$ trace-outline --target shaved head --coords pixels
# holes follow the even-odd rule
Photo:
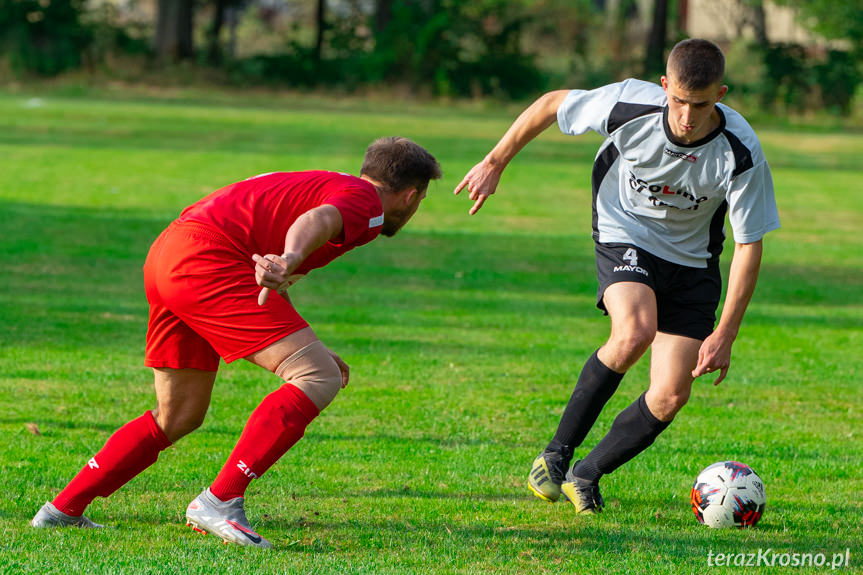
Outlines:
[[[678,86],[690,90],[701,90],[720,83],[724,75],[725,59],[721,50],[712,42],[701,39],[686,39],[675,45],[668,57],[666,75],[674,79]]]

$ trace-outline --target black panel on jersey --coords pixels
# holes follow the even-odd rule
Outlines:
[[[597,202],[597,198],[602,181],[607,175],[612,166],[619,157],[619,151],[613,143],[609,143],[607,147],[599,154],[595,161],[592,172],[592,219],[593,237],[595,241],[599,241]]]
[[[615,104],[610,113],[607,122],[607,130],[609,135],[633,119],[653,113],[659,113],[664,109],[660,106],[621,102]]]
[[[709,230],[709,238],[708,251],[711,255],[711,260],[718,260],[723,249],[723,245],[725,237],[723,228],[728,205],[727,201],[723,201],[717,208],[712,217]]]
[[[750,150],[730,131],[725,130],[724,134],[731,148],[734,155],[736,167],[732,174],[732,179],[754,166]]]

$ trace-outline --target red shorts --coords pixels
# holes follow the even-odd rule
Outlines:
[[[220,356],[228,363],[260,350],[286,336],[309,325],[286,299],[273,292],[263,307],[258,305],[257,298],[261,288],[256,284],[254,266],[251,256],[239,249],[217,231],[204,225],[191,223],[172,223],[157,239],[151,247],[144,266],[144,283],[150,311],[146,348],[145,363],[148,367],[189,368],[211,371],[217,370]]]

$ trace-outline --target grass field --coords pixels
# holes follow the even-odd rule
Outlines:
[[[294,98],[160,99],[0,95],[0,441],[0,573],[723,573],[807,573],[829,570],[834,556],[850,550],[850,565],[840,571],[863,573],[863,302],[863,201],[863,135],[767,129],[760,132],[774,174],[783,227],[767,237],[761,280],[735,348],[730,377],[717,388],[703,377],[684,412],[648,451],[603,481],[607,513],[587,518],[574,515],[569,505],[547,505],[530,496],[524,484],[531,461],[551,436],[583,362],[607,335],[608,322],[594,308],[595,277],[590,236],[590,170],[598,138],[567,138],[551,130],[527,148],[506,172],[499,192],[477,216],[467,217],[469,201],[450,192],[466,171],[486,153],[512,120],[513,111]],[[446,174],[404,232],[356,250],[292,288],[293,300],[321,338],[352,366],[352,383],[310,428],[305,438],[249,490],[249,518],[276,547],[272,552],[226,547],[183,526],[184,506],[215,477],[253,406],[279,382],[243,361],[221,369],[206,423],[110,499],[96,499],[88,516],[117,528],[99,531],[30,529],[28,521],[43,502],[56,494],[117,427],[153,406],[152,376],[142,365],[147,309],[140,270],[150,242],[183,207],[217,187],[262,172],[316,168],[357,172],[364,147],[378,135],[413,137],[440,158]],[[687,498],[698,470],[723,458],[746,461],[763,477],[769,498],[766,514],[756,529],[715,531],[696,524]],[[823,553],[828,565],[822,568],[762,567],[710,567],[709,555],[766,553]],[[646,364],[633,367],[585,443],[592,446],[646,385]]]

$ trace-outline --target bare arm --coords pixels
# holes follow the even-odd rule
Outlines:
[[[271,288],[281,292],[286,290],[288,278],[297,267],[314,251],[341,234],[343,227],[342,215],[335,206],[324,204],[306,212],[296,219],[289,229],[286,235],[283,254],[281,256],[273,254],[264,255],[254,254],[253,259],[256,263],[256,281],[262,288],[258,300],[259,305],[264,305]]]
[[[515,155],[526,145],[556,121],[558,109],[570,90],[559,90],[545,94],[528,107],[514,122],[497,144],[482,161],[473,167],[455,189],[453,193],[457,194],[467,186],[469,193],[469,198],[475,202],[469,212],[472,216],[479,210],[487,198],[494,193],[504,169]]]
[[[714,383],[715,386],[724,379],[730,366],[731,347],[737,336],[744,314],[754,292],[758,276],[762,254],[762,240],[746,244],[735,244],[735,249],[731,264],[727,291],[720,320],[714,332],[704,340],[699,351],[698,364],[691,374],[694,378],[708,373],[720,369],[721,373]]]

